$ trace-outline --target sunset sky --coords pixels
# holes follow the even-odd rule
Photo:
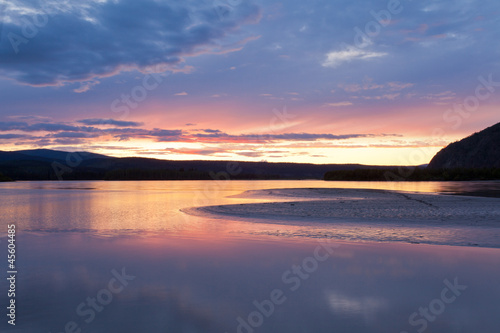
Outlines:
[[[444,145],[500,122],[500,4],[497,0],[413,1],[408,0],[374,1],[365,0],[285,1],[222,0],[210,1],[134,0],[56,1],[0,0],[0,151],[43,148],[73,151],[89,151],[115,156],[136,156],[166,159],[193,159],[328,163],[357,163],[383,165],[415,165],[427,163]]]

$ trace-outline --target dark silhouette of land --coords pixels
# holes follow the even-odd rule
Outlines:
[[[332,181],[459,181],[482,180],[496,180],[500,179],[500,168],[466,168],[436,169],[421,167],[406,167],[403,173],[400,168],[394,167],[395,168],[344,170],[335,170],[325,173],[324,179]]]
[[[5,182],[12,181],[12,179],[3,175],[4,174],[0,173],[0,182]]]
[[[436,154],[429,164],[429,168],[434,169],[447,169],[462,168],[466,169],[477,168],[500,168],[500,123],[497,124],[476,133],[457,142],[452,143]]]
[[[322,179],[326,172],[332,170],[376,169],[384,167],[355,164],[323,164],[291,163],[245,162],[221,161],[176,161],[134,157],[118,158],[85,152],[72,153],[44,149],[6,152],[0,151],[0,172],[14,180],[195,180],[228,179]]]

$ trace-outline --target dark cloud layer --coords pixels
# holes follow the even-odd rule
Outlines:
[[[87,81],[109,76],[121,72],[135,69],[143,71],[149,69],[158,72],[173,68],[183,62],[183,58],[202,53],[227,52],[245,37],[240,35],[239,39],[227,38],[243,24],[256,21],[259,17],[259,8],[245,1],[236,6],[232,7],[221,16],[212,1],[181,1],[127,0],[100,2],[94,1],[85,1],[80,3],[58,4],[41,8],[39,3],[27,0],[12,2],[2,20],[4,37],[0,46],[0,73],[21,83],[32,85],[60,85],[68,82]],[[36,16],[24,14],[27,8],[40,14]],[[31,26],[25,22],[30,22],[39,24]]]
[[[30,136],[29,135],[17,134],[0,134],[0,139],[10,140],[11,139],[23,139],[30,138]]]
[[[336,135],[332,134],[296,133],[272,134],[265,133],[259,134],[250,134],[232,135],[219,131],[209,134],[193,134],[192,136],[197,139],[205,141],[218,142],[232,142],[236,141],[249,142],[254,142],[259,143],[259,142],[282,141],[305,141],[328,140],[339,140],[359,138],[367,138],[381,136],[400,136],[396,134],[354,134]]]
[[[44,137],[37,137],[16,133],[1,134],[0,138],[7,139],[14,139],[21,138],[26,139],[24,144],[33,144],[47,146],[55,144],[66,144],[85,143],[84,139],[105,138],[121,141],[126,141],[134,139],[148,139],[158,142],[189,142],[212,143],[245,143],[256,144],[292,141],[343,140],[349,139],[383,137],[391,136],[397,137],[402,135],[394,134],[345,134],[341,135],[305,133],[285,133],[281,134],[269,133],[232,135],[216,129],[203,130],[204,133],[199,133],[199,130],[188,131],[179,129],[163,129],[159,128],[149,129],[129,127],[120,127],[106,128],[83,126],[76,126],[64,123],[42,123],[10,122],[0,122],[0,132],[32,132],[45,133]],[[106,118],[105,124],[124,125],[128,123]],[[84,123],[103,124],[97,122],[98,118]],[[76,122],[85,122],[81,120]]]

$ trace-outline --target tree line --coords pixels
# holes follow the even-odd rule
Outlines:
[[[500,168],[463,168],[441,169],[437,169],[414,167],[401,174],[399,168],[375,169],[339,170],[326,172],[324,176],[324,180],[331,181],[459,181],[482,180],[500,180]]]

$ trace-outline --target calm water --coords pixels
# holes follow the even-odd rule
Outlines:
[[[408,244],[401,238],[385,239],[390,230],[378,229],[378,237],[385,243],[359,242],[373,239],[374,233],[346,226],[333,231],[318,227],[291,226],[205,218],[185,215],[179,209],[210,204],[260,202],[256,199],[226,198],[244,191],[267,188],[328,187],[373,188],[428,192],[466,192],[473,188],[498,187],[498,183],[372,183],[304,181],[236,181],[226,182],[184,181],[176,182],[27,182],[0,184],[2,235],[7,231],[7,224],[17,224],[17,326],[11,327],[2,313],[1,331],[26,332],[247,332],[417,332],[425,328],[425,332],[498,332],[500,324],[497,313],[500,296],[500,249]],[[438,243],[460,235],[434,230],[418,230],[429,243]],[[318,237],[326,232],[345,235],[341,241]],[[0,243],[0,257],[6,259],[7,241],[3,236]],[[3,278],[0,284],[0,295],[5,295],[9,287]],[[0,297],[0,308],[6,309],[6,297]],[[410,233],[416,231],[409,228],[397,232]],[[459,284],[452,292],[449,286]]]

